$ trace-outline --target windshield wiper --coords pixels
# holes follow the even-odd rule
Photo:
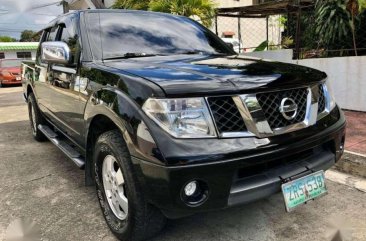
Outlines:
[[[121,55],[117,55],[112,57],[105,58],[102,60],[107,60],[120,59],[137,58],[144,57],[148,57],[157,56],[161,54],[144,53],[140,52],[142,53],[134,53],[130,52],[132,53],[126,53]]]

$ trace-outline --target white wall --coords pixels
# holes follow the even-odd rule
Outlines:
[[[326,72],[328,76],[328,80],[331,85],[336,101],[342,108],[359,111],[366,111],[366,56],[350,57],[321,58],[317,58],[300,60],[292,60],[292,50],[279,50],[275,51],[267,51],[248,53],[243,54],[245,55],[284,62],[293,63],[310,67]]]
[[[20,52],[31,52],[32,56],[32,58],[35,58],[36,56],[36,50],[17,50],[15,51],[0,51],[3,52],[5,55],[5,59],[17,59],[17,54],[15,53]]]
[[[109,8],[114,4],[115,0],[104,0],[104,5],[105,3],[106,8]]]
[[[328,79],[331,84],[336,101],[342,108],[347,109],[361,111],[366,111],[366,56],[360,56],[358,57],[347,57],[325,58],[299,60],[298,64],[322,70],[328,74]]]

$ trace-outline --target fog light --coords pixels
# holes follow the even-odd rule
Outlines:
[[[196,192],[197,188],[197,181],[191,181],[193,182],[189,182],[184,188],[184,191],[185,195],[189,197],[190,196],[191,196]]]
[[[192,207],[196,207],[201,205],[208,199],[209,191],[208,185],[205,181],[201,180],[193,180],[182,186],[181,193],[181,198],[184,203],[188,206]]]

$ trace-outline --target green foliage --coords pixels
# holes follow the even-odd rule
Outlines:
[[[292,45],[293,47],[294,42],[294,38],[293,40],[292,36],[285,36],[282,38],[281,45],[282,47],[286,49],[291,47]]]
[[[342,43],[353,43],[351,38],[352,34],[351,29],[352,31],[351,14],[347,9],[344,0],[334,0],[324,1],[320,0],[316,2],[315,16],[315,32],[320,38],[322,42],[325,46],[337,46],[337,48],[343,48]]]
[[[16,40],[16,39],[9,36],[0,36],[0,42],[15,42]]]
[[[39,41],[39,37],[41,36],[37,35],[37,32],[30,30],[25,30],[21,32],[20,42],[31,42],[35,41],[35,42]]]
[[[267,49],[268,41],[266,40],[264,41],[258,46],[254,49],[254,53],[255,52],[263,51]]]
[[[359,11],[361,12],[366,10],[366,0],[358,0],[359,7]]]
[[[119,9],[127,9],[144,10],[148,10],[150,0],[116,0],[112,8]]]
[[[215,4],[210,0],[152,0],[149,5],[149,9],[153,11],[163,12],[175,14],[189,17],[193,17],[197,16],[202,22],[206,27],[210,27],[212,24],[212,20],[215,15]]]

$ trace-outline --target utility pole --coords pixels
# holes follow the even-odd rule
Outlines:
[[[63,7],[63,13],[68,13],[69,11],[69,5],[67,1],[65,0],[63,0],[61,3]]]

